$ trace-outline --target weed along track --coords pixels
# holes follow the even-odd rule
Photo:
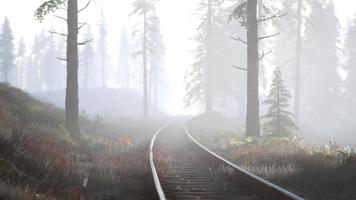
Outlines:
[[[249,200],[254,200],[261,199],[266,200],[303,199],[263,179],[246,172],[207,149],[194,139],[190,134],[188,129],[181,125],[170,125],[162,128],[156,133],[151,142],[150,149],[150,165],[154,180],[157,192],[161,200],[170,199],[198,200],[203,199],[215,200],[219,199],[224,200],[232,199]]]

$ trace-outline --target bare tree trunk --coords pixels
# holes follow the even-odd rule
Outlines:
[[[297,37],[296,56],[296,66],[295,88],[295,96],[294,94],[295,102],[295,113],[296,123],[299,124],[300,122],[300,92],[301,72],[301,34],[302,18],[301,14],[302,4],[302,0],[298,0],[297,21]]]
[[[67,85],[66,89],[65,110],[66,117],[65,122],[66,127],[70,133],[74,136],[79,136],[80,133],[78,121],[79,109],[78,84],[78,46],[77,42],[78,36],[78,4],[77,0],[68,0],[68,9],[67,13],[68,25],[67,48]]]
[[[260,136],[259,108],[259,61],[258,32],[257,9],[257,0],[249,0],[247,4],[247,58],[247,103],[246,126],[246,136]]]
[[[205,112],[207,112],[207,113],[212,111],[212,101],[211,82],[211,66],[210,55],[211,51],[210,49],[211,39],[212,19],[211,13],[212,11],[212,0],[208,0],[207,19],[207,43],[206,41],[207,54],[206,75],[206,93]]]
[[[148,118],[148,82],[147,59],[147,33],[146,35],[147,29],[147,9],[144,1],[144,11],[143,15],[144,19],[143,24],[144,22],[143,39],[143,118],[146,119]]]

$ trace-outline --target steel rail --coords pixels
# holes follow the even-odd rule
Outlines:
[[[158,175],[154,162],[154,158],[153,149],[156,139],[159,133],[165,128],[173,122],[171,122],[166,124],[165,125],[158,129],[152,138],[150,143],[149,152],[149,160],[150,166],[156,189],[158,195],[160,200],[166,200],[166,198],[163,190]]]
[[[187,124],[185,127],[185,131],[188,137],[197,145],[208,153],[210,154],[219,160],[223,161],[224,163],[238,171],[265,186],[289,198],[295,200],[305,200],[301,197],[297,196],[297,195],[282,188],[262,178],[244,170],[233,163],[218,155],[197,141],[190,133],[188,129],[188,128]]]

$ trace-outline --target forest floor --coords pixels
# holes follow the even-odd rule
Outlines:
[[[289,190],[307,199],[334,200],[347,200],[356,199],[356,155],[354,151],[347,146],[343,147],[337,145],[331,140],[328,144],[322,145],[305,145],[301,141],[294,139],[279,137],[266,137],[258,138],[242,136],[243,130],[231,130],[225,129],[218,125],[222,120],[217,114],[211,118],[204,116],[190,123],[191,132],[207,147],[233,162],[242,168]],[[206,124],[214,124],[214,127],[206,127]],[[200,126],[203,124],[205,129]],[[212,121],[215,123],[208,123]]]
[[[75,200],[83,198],[88,199],[143,199],[151,189],[148,164],[148,145],[151,137],[160,124],[159,122],[148,122],[144,123],[139,121],[124,119],[114,125],[105,124],[99,116],[92,118],[85,113],[81,113],[80,124],[82,133],[80,137],[72,137],[64,127],[64,111],[52,105],[38,101],[20,90],[11,87],[5,84],[0,84],[0,199],[13,200],[27,200],[64,199]],[[86,178],[88,180],[87,185],[83,187]]]

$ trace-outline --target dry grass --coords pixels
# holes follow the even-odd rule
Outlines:
[[[349,147],[340,147],[331,141],[329,145],[317,146],[303,145],[299,142],[291,139],[273,138],[244,138],[235,134],[221,134],[207,134],[200,136],[200,141],[216,152],[231,160],[243,168],[255,174],[265,178],[301,195],[311,199],[356,199],[356,155]]]
[[[63,192],[68,194],[63,194],[67,200],[73,192],[65,188],[80,188],[83,184],[84,179],[88,177],[88,187],[93,188],[99,185],[103,187],[110,186],[117,186],[123,177],[138,176],[148,173],[148,169],[146,157],[146,144],[138,143],[133,140],[130,131],[123,134],[120,128],[104,124],[100,118],[91,119],[87,116],[82,116],[80,120],[83,134],[79,139],[72,138],[64,127],[64,111],[51,105],[37,101],[21,91],[4,84],[0,84],[0,159],[14,166],[14,170],[8,170],[8,173],[0,173],[0,180],[10,185],[2,185],[3,189],[8,187],[12,190],[0,190],[0,195],[6,195],[10,197],[1,199],[33,199],[33,194],[49,190],[53,193]],[[148,127],[142,127],[133,131],[137,134],[148,131]],[[19,196],[14,196],[17,192]]]
[[[31,187],[27,186],[15,186],[9,185],[5,183],[0,183],[0,199],[13,200],[54,200],[56,199],[52,196],[45,194],[40,194],[35,192]]]

